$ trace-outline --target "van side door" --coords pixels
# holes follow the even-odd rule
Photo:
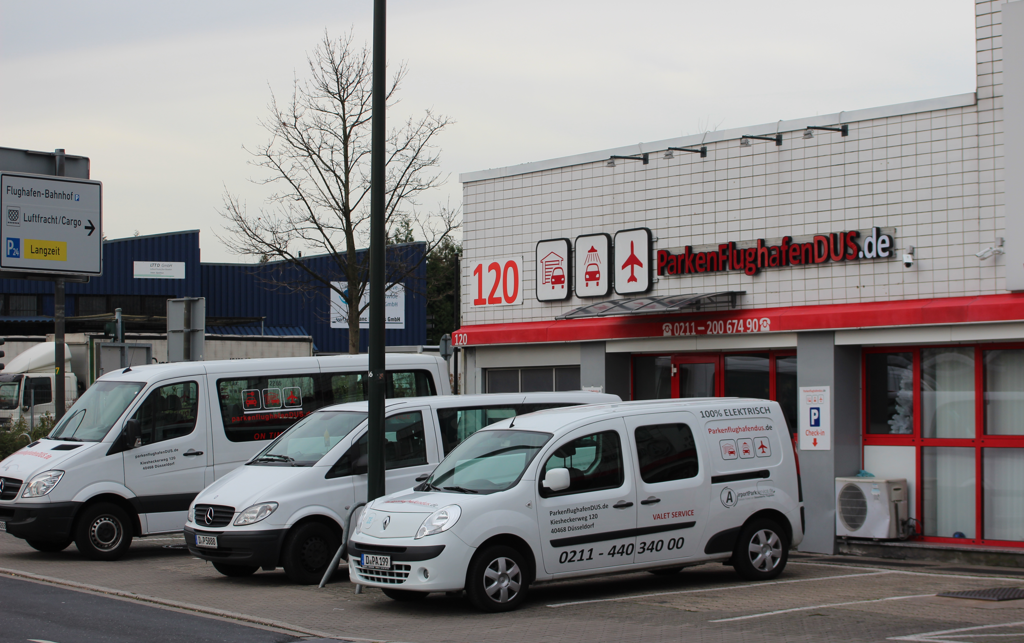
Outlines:
[[[635,558],[637,564],[676,561],[701,555],[702,536],[708,519],[710,475],[705,444],[695,433],[701,426],[693,415],[685,412],[670,412],[627,417],[625,421],[628,428],[630,451],[636,467],[638,508],[637,521],[637,544]]]
[[[633,563],[637,512],[634,466],[628,454],[625,427],[621,418],[614,418],[579,428],[549,443],[541,455],[537,477],[538,493],[537,508],[544,569],[550,574],[565,574],[587,570],[622,567]],[[552,491],[542,486],[546,471],[564,467],[570,472],[570,487],[561,491]]]
[[[200,397],[206,390],[202,376],[162,382],[150,389],[142,403],[135,408],[130,417],[140,422],[141,445],[123,451],[125,484],[136,496],[132,501],[139,514],[144,517],[143,527],[146,534],[181,531],[190,503],[205,486],[206,468],[212,460],[208,443],[208,418]]]

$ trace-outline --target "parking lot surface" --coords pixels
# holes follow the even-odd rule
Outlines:
[[[480,614],[462,597],[435,595],[420,603],[396,603],[372,588],[357,596],[343,566],[327,588],[295,586],[280,572],[260,572],[243,580],[223,577],[209,565],[188,555],[180,538],[136,540],[126,558],[116,563],[91,562],[80,556],[74,546],[57,555],[37,552],[18,539],[0,534],[0,574],[94,592],[272,627],[297,636],[420,643],[487,641],[496,643],[545,642],[772,641],[900,641],[1024,642],[1024,600],[996,602],[936,597],[941,592],[1024,586],[1024,570],[794,554],[785,573],[771,583],[742,582],[729,567],[718,564],[700,565],[668,578],[638,573],[536,585],[523,609],[508,614]]]

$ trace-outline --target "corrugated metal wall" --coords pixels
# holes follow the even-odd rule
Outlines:
[[[273,288],[267,281],[284,281],[300,279],[300,272],[297,268],[280,262],[253,265],[227,264],[202,264],[203,290],[207,299],[207,316],[212,317],[266,317],[265,324],[275,326],[302,326],[308,330],[319,352],[348,352],[348,330],[330,328],[328,292],[326,286],[313,293],[297,293]],[[386,345],[422,345],[426,340],[425,263],[421,263],[406,281],[405,329],[385,331]],[[389,247],[388,259],[390,263],[414,264],[424,256],[425,244],[415,243]],[[331,257],[322,255],[305,259],[305,264],[319,275],[327,276],[331,281],[344,281]],[[363,329],[360,333],[360,351],[368,350],[368,331]],[[361,261],[366,251],[359,252]]]
[[[206,317],[264,317],[265,326],[301,326],[313,337],[317,350],[323,352],[348,352],[348,330],[329,328],[327,288],[309,296],[273,287],[263,282],[282,268],[288,275],[296,269],[279,263],[259,264],[200,264],[199,230],[181,232],[106,241],[103,248],[103,275],[92,279],[89,284],[67,284],[67,316],[75,316],[75,295],[148,295],[174,297],[206,297]],[[406,282],[405,330],[386,330],[385,337],[387,345],[422,345],[426,340],[425,263],[421,263]],[[4,294],[43,294],[43,314],[53,316],[53,282],[5,279],[0,281],[0,291]],[[134,279],[133,261],[185,262],[185,279]],[[424,242],[389,247],[388,260],[393,263],[415,264],[425,253]],[[316,256],[306,260],[307,265],[320,275],[334,275],[338,272],[328,256]],[[368,345],[368,330],[360,333],[360,350],[366,352]],[[340,282],[342,277],[331,277]]]

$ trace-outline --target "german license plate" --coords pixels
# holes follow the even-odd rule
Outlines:
[[[196,534],[196,546],[204,548],[211,548],[216,549],[218,546],[217,541],[217,537]]]
[[[6,526],[6,522],[2,521],[0,521],[0,532],[5,532],[7,531]]]
[[[362,554],[362,566],[366,568],[388,570],[391,568],[391,561],[390,556],[367,554]]]

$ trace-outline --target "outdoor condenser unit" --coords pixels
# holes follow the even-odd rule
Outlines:
[[[847,478],[836,478],[836,536],[845,537],[880,539],[896,539],[903,535],[908,516],[908,487],[905,479],[887,479],[867,477],[851,477]]]

